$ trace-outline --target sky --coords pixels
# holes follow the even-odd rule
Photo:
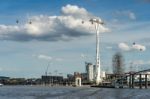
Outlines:
[[[100,25],[99,32],[100,30],[100,56],[101,66],[102,70],[108,72],[112,72],[112,56],[117,52],[121,52],[124,58],[125,72],[132,68],[130,65],[132,61],[132,67],[136,70],[149,68],[150,62],[150,48],[150,33],[149,35],[150,27],[150,15],[149,11],[150,7],[150,0],[0,0],[0,67],[0,76],[17,77],[23,77],[28,78],[35,77],[39,77],[45,73],[47,66],[49,66],[48,71],[49,74],[66,75],[75,72],[85,72],[85,62],[91,62],[95,65],[95,57],[96,53],[95,49],[95,36],[95,32],[94,25],[89,22],[89,19],[93,18],[97,18],[104,21],[105,25]],[[84,24],[81,22],[84,21]]]

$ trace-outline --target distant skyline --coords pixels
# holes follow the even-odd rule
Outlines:
[[[150,27],[150,15],[149,11],[150,7],[150,0],[58,0],[1,0],[0,3],[0,70],[0,76],[19,77],[39,77],[44,74],[48,63],[50,64],[48,72],[54,74],[56,70],[64,75],[78,71],[81,72],[85,72],[85,61],[95,63],[95,35],[94,26],[87,21],[91,18],[98,18],[102,19],[106,24],[100,28],[101,33],[100,36],[100,49],[101,67],[103,70],[111,72],[112,68],[112,57],[116,52],[121,51],[124,57],[125,61],[126,70],[128,70],[132,60],[134,66],[139,65],[139,68],[149,68],[148,65],[150,65],[150,33],[149,35]],[[81,24],[83,20],[85,23]],[[32,22],[31,24],[28,22]]]

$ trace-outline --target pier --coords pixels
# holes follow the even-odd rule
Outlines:
[[[149,84],[150,84],[150,78],[149,80],[150,75],[149,70],[150,72],[150,69],[145,69],[147,70],[143,70],[136,72],[127,74],[126,76],[128,79],[128,84],[129,88],[132,88],[139,87],[139,89],[145,88],[146,89],[147,89]]]
[[[106,76],[105,81],[99,86],[106,86],[106,88],[109,88],[110,85],[112,88],[125,88],[134,89],[134,88],[138,89],[136,88],[141,89],[148,89],[150,85],[150,69],[145,69],[147,70],[143,70],[136,72],[131,72],[119,74],[106,74]],[[105,84],[107,81],[107,85]]]

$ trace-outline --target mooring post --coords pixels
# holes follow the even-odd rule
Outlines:
[[[132,88],[134,88],[134,74],[132,74],[131,78],[132,76]]]
[[[145,89],[147,89],[148,85],[147,74],[145,74]]]
[[[139,74],[139,88],[142,89],[142,76],[143,75]]]
[[[129,88],[131,88],[131,82],[132,78],[131,80],[131,75],[130,73],[129,80]]]
[[[128,80],[128,76],[126,76],[126,85],[130,84],[129,83]]]

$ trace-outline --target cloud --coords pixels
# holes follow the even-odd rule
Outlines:
[[[85,9],[86,8],[79,7],[75,5],[69,5],[69,4],[67,5],[62,7],[61,12],[63,13],[59,16],[49,16],[45,15],[33,16],[29,17],[28,21],[31,20],[32,22],[32,24],[26,23],[21,25],[20,22],[18,24],[14,25],[0,25],[0,40],[4,40],[23,41],[39,40],[43,41],[60,41],[58,40],[64,41],[73,39],[81,36],[85,36],[92,35],[95,33],[94,26],[89,22],[84,22],[86,23],[82,24],[82,20],[89,21],[90,18],[99,18],[95,16],[94,16]],[[101,25],[100,27],[100,31],[103,32],[108,31],[108,28],[105,27]],[[90,27],[93,27],[93,28],[89,30]]]
[[[135,20],[136,18],[135,14],[132,12],[128,12],[128,14],[127,14],[130,19]]]
[[[59,62],[64,60],[61,58],[56,58],[55,61],[59,61]]]
[[[133,50],[141,51],[145,51],[146,49],[147,48],[143,45],[137,44],[135,43],[132,45],[131,46],[126,43],[119,43],[118,46],[119,49],[123,51],[135,51]]]
[[[85,18],[89,20],[89,18],[94,17],[93,15],[89,13],[86,9],[82,8],[77,7],[79,6],[73,5],[67,4],[69,5],[67,5],[63,7],[62,6],[61,12],[62,10],[63,15],[67,16],[71,16],[70,15],[76,18],[80,18],[85,19]]]
[[[3,70],[0,66],[0,71],[2,71]]]
[[[150,61],[137,60],[136,60],[132,62],[134,66],[135,65],[149,65],[150,63]]]
[[[135,65],[143,65],[144,63],[144,61],[142,60],[137,60],[132,62],[134,66]]]
[[[41,54],[37,55],[33,55],[31,56],[35,57],[39,59],[50,61],[56,61],[59,62],[64,60],[61,58],[55,58],[47,55]]]
[[[106,49],[113,49],[113,47],[111,46],[106,46]]]
[[[130,11],[117,11],[113,14],[117,17],[125,17],[130,19],[131,20],[136,20],[136,16],[134,12]]]
[[[118,45],[119,49],[123,50],[124,51],[129,51],[130,49],[130,47],[125,43],[119,43]]]
[[[81,56],[83,58],[87,57],[86,56],[86,55],[82,53]]]
[[[42,59],[50,61],[51,59],[52,61],[52,57],[45,55],[42,54],[37,56],[39,58],[37,59]]]

